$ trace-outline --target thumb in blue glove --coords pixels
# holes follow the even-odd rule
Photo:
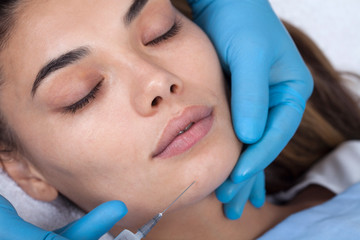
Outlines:
[[[96,240],[98,239],[107,232],[127,213],[127,209],[124,203],[120,201],[112,201],[102,204],[86,215],[78,220],[54,232],[44,230],[33,225],[21,219],[10,202],[0,195],[0,238],[6,240],[21,240],[25,239],[48,240],[67,240],[71,239],[76,240]]]

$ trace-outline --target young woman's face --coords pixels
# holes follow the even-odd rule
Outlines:
[[[51,185],[87,211],[105,201],[116,199],[124,201],[130,210],[124,221],[128,225],[139,224],[164,208],[192,182],[197,181],[173,209],[195,202],[207,196],[227,178],[237,160],[240,150],[240,145],[233,132],[224,86],[224,78],[214,49],[207,37],[201,30],[175,10],[169,0],[136,1],[137,5],[132,6],[134,0],[32,0],[22,7],[9,43],[1,55],[2,69],[5,81],[0,94],[1,110],[8,123],[19,139],[27,158]],[[188,127],[188,131],[177,136],[179,132]]]

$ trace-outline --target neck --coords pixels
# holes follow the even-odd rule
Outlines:
[[[170,213],[164,215],[163,217],[146,238],[150,240],[175,239],[205,239],[209,240],[216,239],[253,239],[260,236],[269,229],[282,220],[289,214],[287,209],[278,207],[267,203],[260,209],[254,208],[251,204],[247,203],[242,216],[239,220],[228,220],[224,215],[221,203],[216,198],[214,193],[200,202],[183,209]],[[113,233],[118,232],[114,229]]]

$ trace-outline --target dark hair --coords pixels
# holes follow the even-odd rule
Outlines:
[[[6,45],[10,37],[11,30],[15,23],[15,17],[18,7],[20,0],[0,0],[0,52]],[[4,118],[0,112],[0,152],[9,152],[15,149],[16,143],[15,138],[11,131],[8,127]],[[0,62],[0,88],[4,80],[1,71],[2,67]]]
[[[14,26],[15,18],[14,16],[19,4],[20,0],[1,0],[0,5],[0,50],[3,49],[7,42],[10,36],[11,28]]]
[[[334,69],[330,63],[321,51],[309,37],[297,28],[285,22],[284,23],[287,29],[292,37],[304,60],[311,72],[314,80],[314,91],[308,102],[301,124],[295,135],[283,151],[273,163],[266,170],[267,193],[272,193],[287,189],[294,185],[299,178],[315,163],[329,153],[343,142],[349,140],[360,139],[360,110],[358,105],[349,91],[344,86],[344,80],[342,75]]]

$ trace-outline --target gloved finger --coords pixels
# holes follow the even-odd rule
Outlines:
[[[0,212],[1,212],[0,216],[18,216],[18,215],[15,209],[11,203],[5,198],[1,195],[0,196]]]
[[[6,199],[0,195],[0,233],[1,239],[8,240],[21,240],[26,239],[57,240],[68,240],[60,236],[51,232],[44,230],[33,225],[27,222],[20,218],[12,204]]]
[[[269,118],[264,135],[260,141],[255,144],[249,146],[242,154],[230,177],[235,183],[243,181],[266,168],[280,153],[285,147],[295,132],[301,121],[302,114],[290,104],[285,102],[272,108],[269,113]]]
[[[77,240],[83,239],[86,240],[96,240],[106,233],[121,219],[125,216],[128,210],[123,202],[119,201],[110,201],[100,205],[83,217],[76,221],[61,229],[56,231],[58,233],[67,238]]]
[[[238,55],[243,54],[242,56],[233,56],[229,54],[232,58],[229,66],[230,68],[232,81],[231,92],[232,92],[231,99],[232,117],[235,131],[239,139],[244,143],[251,144],[259,140],[263,134],[267,119],[269,102],[269,82],[270,66],[269,57],[266,56],[266,51],[259,51],[258,48],[253,47],[249,47]]]
[[[256,176],[255,179],[249,198],[250,201],[254,207],[259,208],[263,206],[265,202],[266,193],[265,188],[265,176],[264,171],[260,171]]]
[[[192,9],[192,12],[193,18],[197,18],[198,15],[201,14],[201,10],[202,11],[213,1],[211,0],[200,0],[202,1],[196,0],[187,0],[188,3]]]
[[[242,188],[241,192],[238,192],[236,196],[228,203],[224,204],[224,209],[225,215],[228,219],[233,220],[239,219],[241,216],[246,203],[248,201],[252,187],[253,184],[255,179],[253,178],[252,178],[248,180],[246,185]]]
[[[235,184],[231,179],[227,179],[221,186],[216,189],[215,193],[219,201],[223,203],[227,203],[231,201],[238,192],[241,191],[242,188],[248,184],[248,181],[240,182],[242,183],[237,183]]]
[[[269,98],[269,109],[270,107],[269,117],[263,137],[259,142],[251,146],[241,155],[240,159],[231,176],[231,179],[236,182],[240,182],[252,176],[259,171],[262,170],[276,158],[294,134],[300,123],[305,107],[306,101],[312,93],[313,87],[313,80],[309,71],[303,62],[294,45],[292,44],[294,50],[286,54],[274,64],[271,70],[271,82]]]
[[[299,96],[294,102],[301,105],[301,108],[306,100],[310,97],[314,87],[314,83],[313,79],[309,70],[303,61],[301,56],[293,42],[289,42],[286,53],[273,65],[270,74],[270,85],[276,88],[280,86],[286,86],[290,89],[296,92]],[[272,96],[270,96],[270,100],[273,100]]]
[[[248,184],[253,182],[247,180],[243,182],[238,183],[234,183],[231,179],[227,179],[219,188],[217,188],[215,192],[217,197],[220,202],[225,203],[229,203],[238,193],[242,193],[242,189]],[[263,171],[260,171],[255,177],[255,178],[251,191],[249,198],[250,202],[256,207],[258,208],[262,206],[265,202],[266,191],[265,190],[265,176]]]

